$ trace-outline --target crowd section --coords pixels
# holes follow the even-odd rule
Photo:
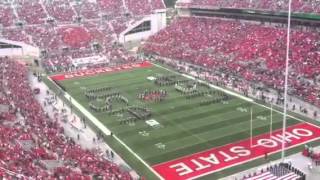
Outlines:
[[[47,15],[41,3],[37,1],[19,0],[16,5],[16,10],[20,20],[22,20],[29,24],[41,24],[45,23],[46,19],[47,19]]]
[[[262,84],[266,87],[279,90],[283,90],[284,82],[284,73],[286,49],[286,29],[282,28],[259,25],[230,20],[190,17],[192,18],[179,18],[169,26],[150,38],[140,49],[147,54],[153,54],[200,66],[226,75],[224,78],[235,77],[240,78],[249,84]],[[316,32],[312,32],[293,30],[291,38],[290,71],[290,77],[289,81],[290,89],[290,94],[297,96],[315,105],[320,106],[319,82],[320,64],[320,41],[319,36]]]
[[[204,8],[227,8],[248,9],[261,10],[265,10],[273,12],[277,12],[281,11],[284,12],[288,11],[288,8],[289,0],[192,0],[191,2],[185,3],[178,3],[178,5],[191,7]],[[307,13],[312,13],[319,14],[320,12],[320,2],[317,0],[292,0],[292,11],[294,12]]]
[[[2,73],[0,75],[0,106],[0,160],[0,177],[4,179],[22,179],[26,178],[39,179],[91,179],[96,178],[101,179],[128,180],[132,179],[128,172],[122,170],[115,164],[109,161],[102,155],[100,155],[94,150],[83,149],[75,143],[73,139],[64,135],[64,130],[59,124],[57,119],[49,119],[47,115],[35,98],[33,92],[29,86],[27,76],[28,74],[27,69],[24,65],[7,58],[0,58],[0,69]]]
[[[143,0],[139,1],[133,0],[125,0],[127,6],[130,11],[135,15],[147,14],[151,14],[151,9],[152,9],[151,5],[150,0]]]
[[[53,1],[50,1],[44,5],[50,17],[52,17],[58,21],[63,22],[69,22],[73,20],[76,14],[72,8],[69,2],[64,0],[57,0]]]
[[[151,0],[99,0],[95,1],[85,0],[49,0],[41,1],[15,0],[0,4],[0,24],[3,28],[0,32],[0,37],[5,39],[24,42],[39,47],[42,53],[42,56],[45,67],[48,71],[67,70],[72,66],[72,60],[75,58],[84,58],[96,55],[105,55],[110,59],[120,58],[119,62],[134,59],[122,48],[115,44],[120,33],[129,27],[133,23],[142,19],[146,15],[150,15],[154,10],[166,8],[162,0],[149,1]]]
[[[78,13],[76,14],[80,14],[86,19],[95,19],[99,18],[99,14],[95,11],[99,8],[97,3],[87,2],[89,1],[84,1],[80,4],[76,4],[74,5],[75,11]]]
[[[255,172],[252,174],[250,174],[239,179],[242,180],[267,180],[265,179],[272,180],[306,180],[306,176],[303,172],[299,170],[287,163],[282,163],[274,165],[273,165],[261,170],[260,172]]]
[[[30,38],[30,36],[28,35],[23,31],[19,28],[5,28],[7,29],[3,29],[2,34],[5,38],[10,40],[22,42],[29,44],[31,43]]]
[[[125,9],[125,4],[124,6],[123,1],[115,0],[97,0],[99,7],[105,12],[110,15],[116,15],[120,13]]]
[[[13,25],[15,17],[13,13],[13,9],[12,11],[11,7],[8,7],[0,4],[0,24],[5,27]]]

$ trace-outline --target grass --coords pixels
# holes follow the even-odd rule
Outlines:
[[[159,87],[146,78],[157,74],[170,75],[174,74],[163,69],[154,66],[147,69],[137,69],[125,72],[90,77],[61,81],[61,85],[65,88],[67,92],[86,108],[90,110],[89,105],[89,101],[84,95],[85,90],[102,87],[111,87],[127,98],[130,105],[146,107],[152,111],[152,118],[159,122],[163,128],[152,128],[143,121],[137,121],[133,126],[120,124],[119,120],[121,117],[109,114],[105,112],[98,113],[91,111],[94,116],[98,119],[123,141],[150,165],[154,165],[159,163],[164,162],[201,151],[244,139],[249,138],[250,134],[250,112],[240,112],[238,108],[246,108],[247,110],[252,107],[254,120],[254,135],[265,133],[269,131],[269,120],[270,110],[234,97],[229,100],[227,104],[218,103],[205,106],[199,106],[199,103],[205,99],[212,98],[207,96],[195,98],[190,100],[186,99],[183,95],[175,90],[174,86]],[[105,137],[108,142],[128,163],[131,166],[144,176],[150,179],[155,179],[155,176],[111,137]],[[137,98],[137,94],[142,93],[145,89],[154,90],[159,88],[168,91],[168,96],[163,102],[144,102]],[[255,166],[263,161],[259,159],[248,163],[244,166],[230,168],[226,170],[212,174],[202,179],[215,179],[232,174],[240,170]],[[274,129],[279,129],[282,124],[282,115],[273,111]],[[299,122],[293,119],[288,119],[288,125],[292,125]],[[159,148],[155,145],[160,143],[165,145],[165,149]],[[267,117],[267,120],[260,120],[256,118],[259,116]],[[288,151],[292,153],[300,150],[299,147]],[[141,132],[147,133],[149,136],[142,136]],[[277,154],[270,158],[277,158]]]

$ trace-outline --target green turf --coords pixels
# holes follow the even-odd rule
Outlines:
[[[71,96],[72,96],[106,126],[143,159],[150,165],[154,165],[163,162],[208,149],[245,139],[250,137],[250,112],[240,112],[239,108],[253,109],[253,135],[257,135],[269,132],[270,116],[270,110],[235,97],[229,100],[227,104],[218,103],[200,107],[199,103],[205,99],[215,98],[207,96],[190,99],[186,99],[185,96],[175,90],[174,85],[162,87],[155,85],[153,81],[148,80],[147,77],[153,76],[154,77],[159,74],[166,75],[173,75],[173,73],[163,69],[154,66],[147,69],[137,69],[129,71],[95,76],[62,81],[61,84]],[[151,127],[141,120],[136,122],[134,126],[121,124],[118,120],[122,118],[115,115],[110,115],[106,112],[98,113],[89,109],[89,101],[84,94],[86,89],[100,88],[98,87],[112,87],[128,99],[131,106],[137,106],[146,107],[152,111],[152,118],[157,121],[164,127],[156,129]],[[161,89],[168,91],[168,95],[164,101],[160,102],[145,102],[138,99],[137,95],[146,89],[152,90]],[[282,124],[282,115],[273,111],[273,129],[279,129]],[[296,119],[288,119],[288,125],[299,123]],[[161,149],[155,145],[160,143],[166,147]],[[265,120],[261,120],[256,117],[261,116],[268,118]],[[140,134],[147,134],[150,136],[144,136]],[[178,78],[184,79],[182,76]]]

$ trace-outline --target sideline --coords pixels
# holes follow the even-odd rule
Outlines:
[[[72,97],[67,93],[65,91],[65,98],[70,101],[70,103],[74,105],[79,110],[99,129],[106,135],[109,136],[111,135],[111,131],[108,129],[95,117],[86,109]],[[161,176],[160,176],[158,172],[157,172],[148,164],[137,154],[120,139],[115,135],[112,136],[122,145],[136,158],[140,161],[155,175],[161,180],[163,180],[165,179]],[[49,80],[56,85],[54,81],[49,77],[48,78]]]
[[[198,81],[199,82],[204,83],[215,89],[222,91],[228,94],[239,98],[252,103],[254,104],[265,108],[271,110],[271,109],[271,108],[265,105],[258,103],[252,99],[234,92],[220,87],[209,83],[203,80],[196,79],[195,77],[181,73],[176,72],[172,70],[162,66],[154,63],[155,62],[151,62],[153,65],[171,72],[176,74],[181,75],[187,78]],[[287,114],[287,117],[289,117],[298,121],[310,124],[311,125],[316,127],[320,127],[314,124],[301,119],[289,114]],[[272,109],[272,110],[282,115],[284,113],[276,109]]]
[[[245,100],[249,102],[254,102],[254,100],[250,98],[244,96],[234,92],[220,87],[209,83],[205,81],[198,79],[195,78],[195,77],[185,74],[173,71],[173,70],[166,68],[160,65],[156,64],[153,62],[151,62],[153,65],[166,70],[173,73],[180,75],[189,79],[195,80],[202,83],[206,84],[213,88],[224,92],[228,94],[239,98]]]
[[[67,98],[70,102],[71,103],[79,110],[97,127],[106,135],[111,135],[111,131],[108,129],[95,117],[86,109],[72,97],[69,94],[65,92],[65,98]]]
[[[176,74],[180,75],[189,79],[195,80],[199,82],[204,83],[215,89],[219,90],[228,94],[239,98],[270,110],[271,108],[262,104],[260,104],[256,102],[252,99],[239,94],[234,92],[220,87],[209,83],[203,80],[197,79],[195,77],[185,74],[176,72],[172,70],[162,66],[149,61],[151,64],[162,69],[164,69],[175,74]],[[111,135],[111,131],[108,129],[96,118],[87,110],[79,103],[67,93],[65,93],[65,98],[66,98],[70,101],[71,98],[71,103],[87,116],[88,119],[98,128],[106,135]],[[147,163],[136,153],[129,147],[119,138],[115,135],[112,136],[122,145],[136,158],[141,162],[155,175],[161,180],[165,179],[157,172]],[[301,122],[304,122],[310,124],[310,125],[318,127],[318,126],[288,114],[287,115],[287,116]],[[211,173],[205,173],[199,176],[191,178],[190,179],[198,178],[212,173],[214,172],[209,172]],[[274,111],[278,113],[282,114],[284,113],[280,111],[275,109],[271,109]],[[226,168],[231,168],[238,165],[239,164],[235,164],[232,166]],[[49,76],[48,78],[51,82],[55,84]],[[290,147],[290,149],[300,145],[301,144],[294,146]],[[254,159],[249,160],[251,161],[262,157],[258,157]],[[277,151],[273,153],[272,154],[279,152]],[[225,168],[219,170],[219,171],[225,169]]]

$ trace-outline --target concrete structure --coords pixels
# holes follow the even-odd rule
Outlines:
[[[153,14],[145,16],[141,20],[137,21],[131,23],[127,29],[121,33],[120,34],[118,40],[120,43],[124,43],[132,41],[137,41],[146,39],[150,36],[157,33],[157,32],[166,27],[166,9],[161,9],[163,10],[155,10]]]
[[[4,39],[0,39],[0,57],[7,56],[26,56],[39,57],[40,53],[40,52],[39,48],[32,46],[22,42],[13,41]]]

